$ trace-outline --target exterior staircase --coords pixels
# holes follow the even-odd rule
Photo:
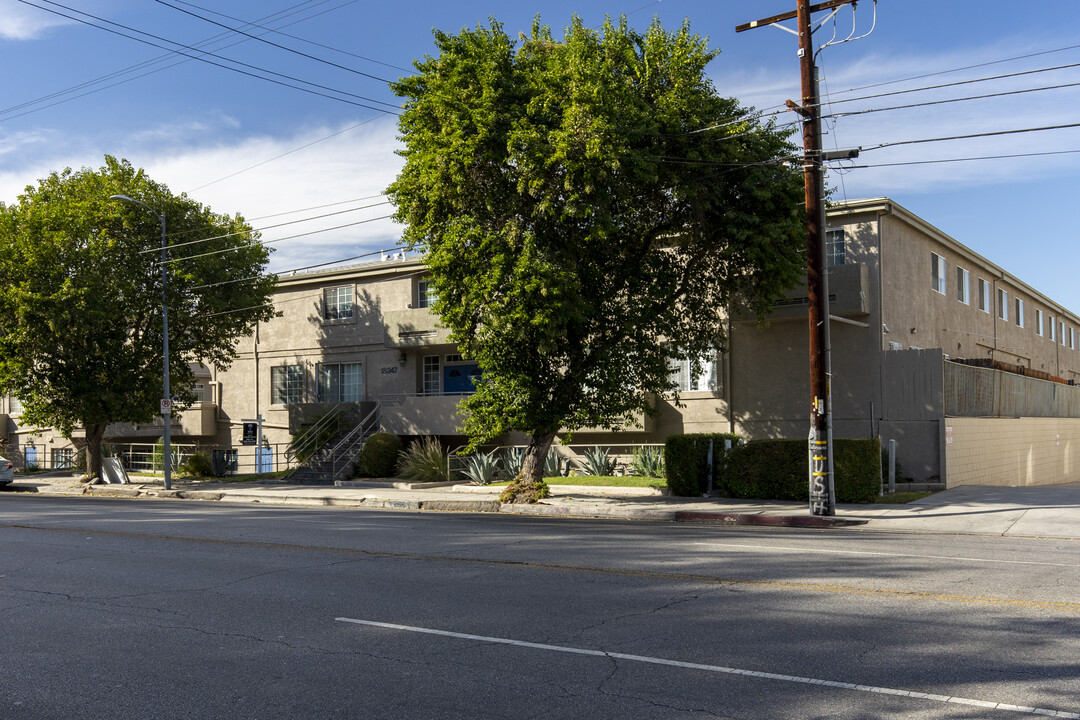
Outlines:
[[[289,463],[301,458],[295,468],[281,479],[288,484],[317,485],[331,485],[349,473],[354,460],[359,454],[367,437],[378,431],[380,403],[375,403],[373,408],[355,424],[346,423],[347,414],[341,405],[336,406],[314,425],[294,440],[284,454]]]

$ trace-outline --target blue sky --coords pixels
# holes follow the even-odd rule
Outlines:
[[[735,25],[794,9],[795,0],[599,0],[514,2],[367,2],[343,0],[193,0],[194,4],[148,0],[63,0],[84,19],[176,50],[170,41],[212,50],[206,60],[265,75],[294,86],[306,81],[309,93],[185,57],[13,0],[0,0],[0,66],[6,69],[0,112],[0,200],[12,203],[25,185],[63,167],[99,167],[105,153],[128,159],[177,192],[185,192],[218,212],[243,213],[275,248],[271,269],[282,271],[392,247],[400,235],[380,194],[399,169],[393,96],[385,82],[410,72],[412,60],[433,51],[432,28],[454,31],[496,18],[512,33],[528,29],[534,16],[560,30],[575,12],[595,27],[608,15],[628,14],[631,24],[643,28],[656,15],[671,29],[686,19],[722,53],[708,68],[718,91],[763,110],[799,97],[796,36],[768,26],[736,35]],[[1050,68],[1080,64],[1080,4],[1074,0],[880,0],[872,35],[825,49],[820,54],[826,96],[835,101],[890,94],[828,106],[827,148],[864,147],[862,158],[828,175],[835,199],[888,196],[1075,312],[1080,312],[1080,273],[1072,270],[1076,221],[1068,213],[1080,200],[1080,127],[877,148],[888,143],[1080,123],[1080,87],[1051,87],[1080,82],[1080,67]],[[854,18],[858,35],[870,29],[875,14],[872,0],[860,0]],[[858,114],[851,112],[999,93],[1000,97]],[[282,47],[271,46],[185,13],[181,9],[236,29],[249,21],[246,31]],[[1011,77],[902,94],[896,91],[1004,75]],[[852,28],[852,11],[839,11],[837,33],[845,37]],[[895,164],[1002,155],[1023,157],[927,164]],[[71,16],[78,14],[56,3],[29,1]],[[829,22],[816,35],[818,45],[834,35]]]

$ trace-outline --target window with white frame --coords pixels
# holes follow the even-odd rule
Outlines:
[[[424,395],[439,395],[441,392],[441,379],[440,356],[437,355],[423,356],[422,367],[422,390]]]
[[[303,371],[300,365],[275,366],[271,368],[271,404],[277,405],[288,404],[294,404],[302,402],[303,379]]]
[[[714,350],[703,355],[699,358],[700,370],[696,373],[690,358],[676,358],[671,361],[669,377],[678,392],[706,391],[716,391],[719,387],[719,353]]]
[[[831,267],[845,264],[846,257],[845,246],[845,229],[829,229],[826,234],[826,248],[827,266]]]
[[[63,448],[53,448],[51,451],[51,465],[52,469],[69,469],[74,467],[74,448],[69,447]]]
[[[343,286],[324,289],[324,320],[339,320],[352,318],[353,310],[353,286]]]
[[[433,306],[437,298],[436,292],[427,278],[422,278],[417,281],[417,298],[416,307],[421,308],[428,308]]]
[[[991,312],[991,287],[989,282],[981,278],[978,280],[979,300],[979,310],[989,313]]]
[[[1069,349],[1076,349],[1076,334],[1077,334],[1075,329],[1070,327],[1069,330]]]
[[[998,317],[1004,321],[1008,321],[1008,297],[1007,292],[1003,289],[999,288],[997,291],[998,305]]]
[[[970,304],[970,275],[969,271],[958,266],[957,269],[957,299],[964,304]]]
[[[1056,320],[1054,316],[1050,316],[1048,324],[1049,330],[1049,338],[1052,342],[1056,340]]]
[[[9,396],[9,414],[12,416],[19,416],[23,411],[23,405],[19,399],[12,395],[13,396]]]
[[[1025,327],[1024,306],[1024,301],[1020,298],[1015,298],[1015,322],[1017,326],[1021,328]]]
[[[1059,321],[1059,336],[1061,344],[1064,345],[1066,344],[1065,329],[1066,327],[1064,321]]]
[[[932,289],[942,294],[946,294],[946,270],[945,259],[941,256],[931,252],[932,258]]]
[[[1035,331],[1037,335],[1042,336],[1044,335],[1044,312],[1036,308],[1035,313]]]
[[[321,364],[317,367],[318,389],[318,402],[362,402],[362,363],[335,363],[333,364]]]

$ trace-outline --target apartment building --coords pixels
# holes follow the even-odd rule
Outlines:
[[[996,361],[1056,381],[1061,393],[1080,376],[1080,317],[888,198],[840,202],[828,210],[828,251],[834,436],[897,440],[904,473],[916,479],[945,478],[952,438],[945,366],[961,359],[983,365]],[[458,352],[430,310],[433,300],[422,258],[398,253],[366,264],[281,276],[273,302],[281,314],[237,342],[238,358],[228,370],[200,368],[201,404],[171,417],[174,442],[196,442],[254,453],[240,444],[245,424],[261,418],[264,438],[272,444],[284,444],[305,424],[340,403],[356,419],[374,412],[385,430],[407,436],[438,435],[449,447],[464,445],[457,405],[482,369]],[[688,359],[675,363],[672,372],[680,397],[654,397],[652,414],[643,414],[621,431],[587,430],[574,433],[574,445],[660,443],[670,434],[689,432],[737,432],[749,438],[806,436],[809,429],[809,386],[806,289],[794,287],[776,306],[766,326],[716,310],[729,338],[726,346],[704,358],[704,373],[692,375]],[[49,431],[19,426],[17,401],[8,398],[0,423],[10,447],[58,440]],[[160,422],[147,426],[110,428],[115,440],[160,436]]]

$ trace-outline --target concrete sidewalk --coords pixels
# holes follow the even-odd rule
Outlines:
[[[509,505],[498,503],[499,488],[468,486],[419,487],[383,482],[346,482],[336,486],[303,486],[262,483],[219,483],[184,479],[174,481],[172,490],[165,492],[161,478],[132,477],[132,484],[87,486],[70,476],[33,476],[19,481],[4,492],[22,491],[53,495],[88,495],[98,497],[155,498],[416,511],[484,512],[565,517],[823,527],[851,525],[874,530],[1080,539],[1080,484],[1034,487],[995,487],[967,486],[944,491],[906,505],[839,505],[835,519],[811,517],[804,503],[751,501],[720,498],[680,498],[661,495],[644,488],[605,488],[581,486],[554,486],[553,496],[536,505]]]

